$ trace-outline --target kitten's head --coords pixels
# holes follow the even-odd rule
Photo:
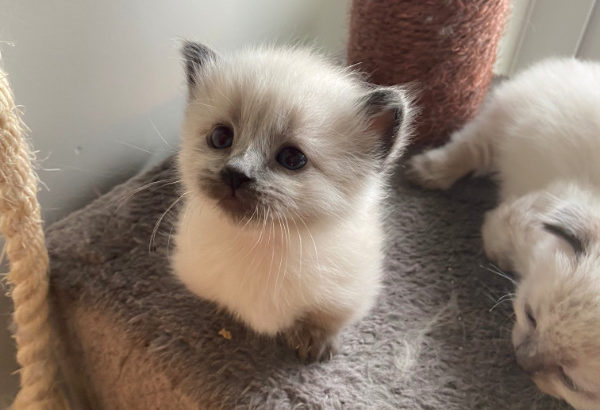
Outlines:
[[[559,212],[544,228],[557,237],[557,245],[531,257],[528,270],[518,288],[514,304],[516,322],[513,331],[513,339],[517,360],[521,367],[528,372],[541,390],[547,393],[564,399],[576,408],[600,408],[600,230],[600,226],[582,218],[581,212]]]
[[[184,122],[179,164],[186,190],[195,196],[215,204],[235,221],[261,221],[265,218],[297,218],[305,223],[326,216],[340,216],[370,195],[378,195],[383,174],[401,154],[407,138],[410,114],[406,92],[398,87],[371,87],[349,70],[336,67],[308,50],[293,48],[265,48],[246,50],[223,58],[201,44],[185,43],[183,50],[187,72],[189,99]]]

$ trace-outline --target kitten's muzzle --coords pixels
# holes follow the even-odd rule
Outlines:
[[[515,354],[517,363],[523,370],[529,374],[544,372],[549,371],[552,365],[547,359],[546,355],[541,352],[537,352],[533,342],[528,337],[519,345],[515,349]]]
[[[518,345],[515,348],[515,353],[517,364],[526,372],[531,375],[538,374],[542,374],[555,372],[559,368],[558,357],[553,353],[541,348],[538,339],[535,335],[530,334]]]
[[[235,192],[241,187],[246,184],[254,180],[243,172],[231,166],[227,166],[222,169],[220,173],[220,177],[224,183],[230,187],[231,189],[232,196],[235,196]]]

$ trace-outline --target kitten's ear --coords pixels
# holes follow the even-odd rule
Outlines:
[[[370,91],[363,99],[361,104],[368,121],[370,130],[375,132],[379,137],[374,150],[383,161],[384,166],[392,164],[401,156],[408,141],[410,125],[410,102],[408,96],[407,91],[399,87],[378,87]]]
[[[197,84],[202,71],[203,66],[212,61],[216,61],[217,57],[216,53],[205,45],[198,43],[189,41],[185,41],[182,47],[181,52],[184,59],[187,79],[188,86],[191,92]]]

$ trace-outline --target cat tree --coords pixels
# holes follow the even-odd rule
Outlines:
[[[279,341],[257,337],[214,306],[189,294],[168,272],[169,228],[161,229],[151,250],[147,247],[156,223],[177,196],[175,167],[171,160],[135,178],[47,229],[51,281],[48,285],[48,260],[36,197],[37,181],[31,165],[31,153],[4,74],[0,86],[0,223],[12,269],[8,277],[14,304],[21,389],[14,403],[14,409],[66,409],[65,392],[72,408],[140,409],[252,408],[428,407],[435,408],[499,408],[509,402],[526,409],[535,402],[543,409],[559,405],[537,394],[527,378],[514,366],[509,340],[498,340],[498,317],[480,314],[490,308],[476,294],[481,287],[480,272],[471,270],[481,262],[476,234],[481,221],[472,215],[489,206],[490,187],[482,186],[455,191],[444,198],[399,184],[390,209],[388,267],[384,290],[370,317],[344,333],[341,353],[328,362],[303,366]],[[361,68],[382,83],[417,81],[429,85],[422,96],[424,123],[417,134],[430,143],[474,113],[488,85],[498,35],[507,9],[507,0],[471,1],[408,1],[354,2],[349,56],[352,62],[362,62]],[[453,252],[439,244],[445,238],[453,243]],[[479,343],[464,344],[464,331]]]

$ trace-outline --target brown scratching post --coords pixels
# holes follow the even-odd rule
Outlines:
[[[509,9],[509,0],[353,0],[348,51],[348,64],[358,64],[357,68],[369,75],[372,82],[385,85],[414,83],[419,95],[417,102],[421,109],[415,134],[415,142],[420,145],[442,143],[454,131],[475,114],[485,95],[492,78],[492,69],[496,56],[497,47]]]

